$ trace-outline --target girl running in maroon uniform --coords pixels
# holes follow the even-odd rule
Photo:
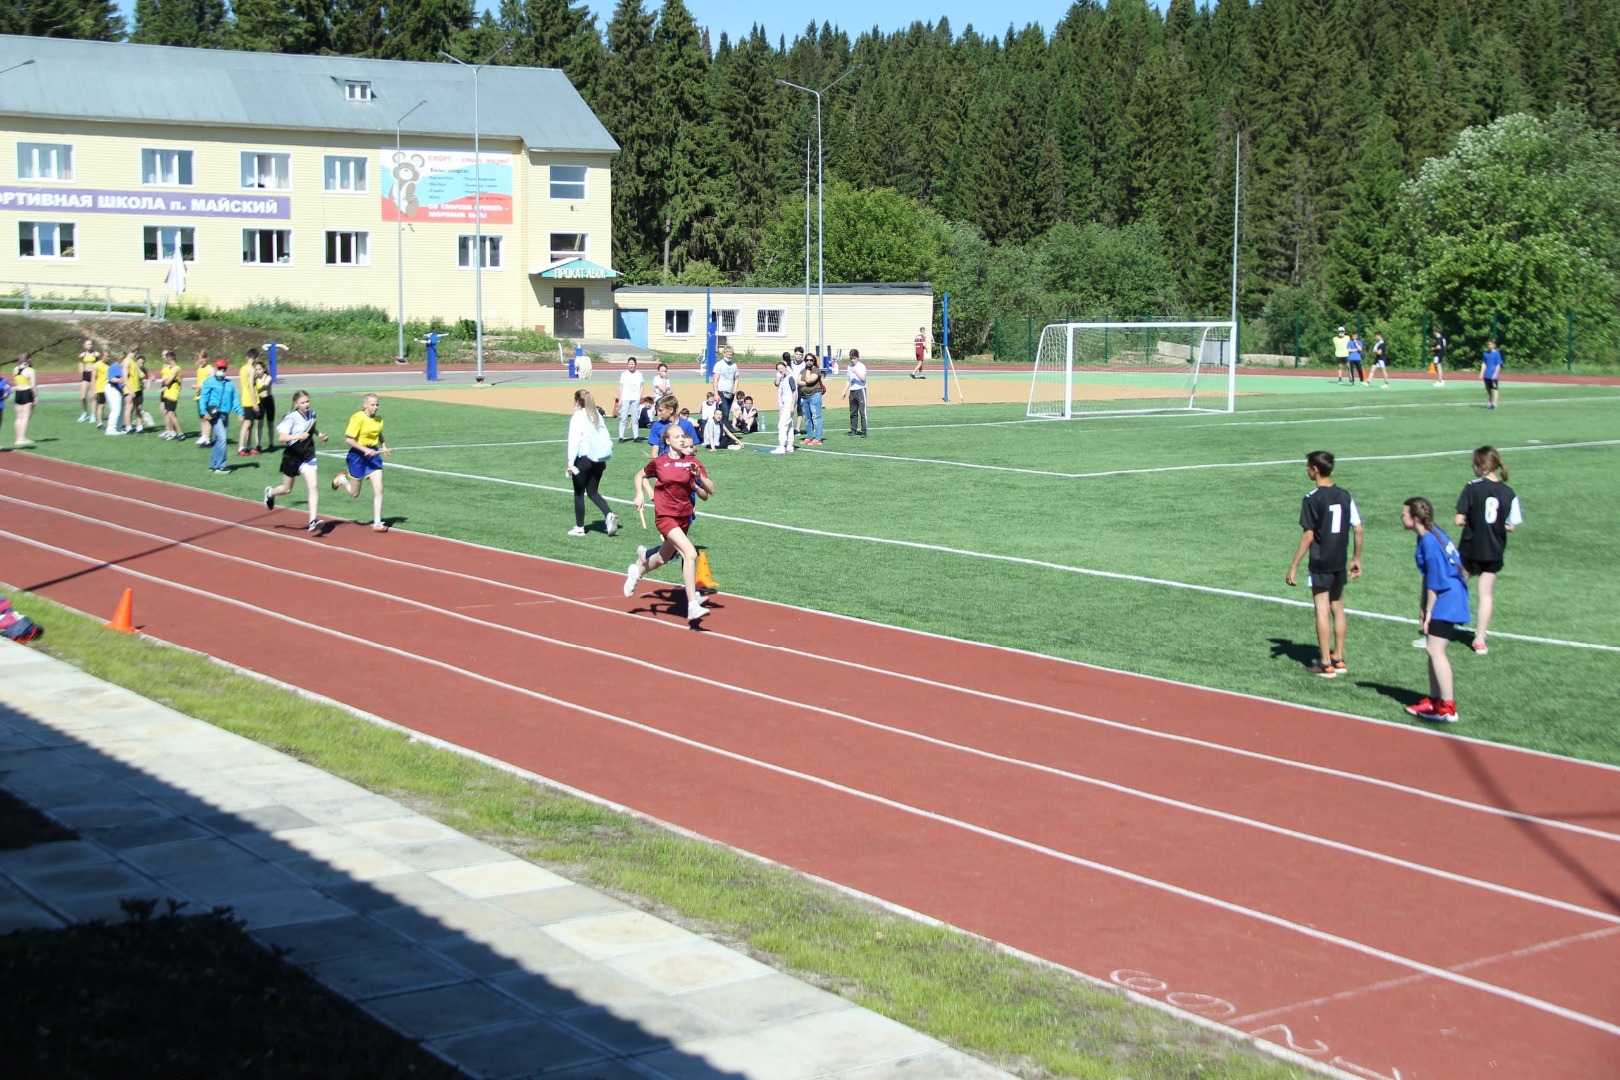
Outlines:
[[[685,532],[693,518],[693,495],[706,499],[716,491],[702,463],[693,453],[691,435],[678,425],[671,425],[663,436],[668,451],[655,457],[636,475],[634,500],[638,513],[643,509],[649,490],[653,497],[657,528],[664,541],[657,550],[650,552],[644,547],[638,548],[636,561],[628,566],[623,595],[632,597],[643,575],[664,565],[678,554],[681,558],[683,582],[687,598],[687,619],[694,628],[708,613],[697,587],[696,574],[697,550]]]

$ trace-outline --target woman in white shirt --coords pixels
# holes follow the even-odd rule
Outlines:
[[[652,384],[653,388],[652,395],[655,402],[672,392],[672,384],[667,365],[659,362]]]
[[[613,452],[613,440],[603,416],[590,391],[582,388],[574,393],[575,408],[570,421],[567,444],[565,473],[573,482],[576,525],[569,531],[568,536],[584,536],[585,501],[587,497],[604,513],[606,533],[611,536],[618,532],[619,520],[606,501],[598,492],[598,486]]]

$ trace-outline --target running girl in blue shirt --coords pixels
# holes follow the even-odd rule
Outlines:
[[[1420,575],[1420,627],[1425,636],[1430,694],[1405,708],[1407,712],[1422,719],[1457,723],[1453,673],[1446,649],[1455,627],[1470,620],[1469,594],[1460,556],[1449,537],[1435,525],[1432,504],[1426,499],[1414,496],[1403,503],[1402,526],[1417,535],[1415,562]]]

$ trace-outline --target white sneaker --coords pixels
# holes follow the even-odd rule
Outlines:
[[[1432,384],[1437,387],[1444,387],[1444,381],[1436,381]]]
[[[771,454],[776,455],[782,455],[789,452],[786,448],[779,446],[770,451]]]
[[[700,600],[696,602],[689,602],[687,606],[687,619],[689,623],[695,623],[704,618],[710,613],[706,606]]]
[[[606,531],[607,535],[612,536],[618,532],[620,523],[617,515],[611,512],[606,515]]]
[[[263,494],[263,502],[267,510],[274,510],[275,506],[275,497],[272,486],[265,486]]]
[[[623,593],[626,598],[633,597],[637,586],[645,571],[646,548],[638,545],[636,561],[630,564],[627,570],[627,576],[623,589]]]
[[[1382,384],[1382,389],[1390,389],[1390,383],[1386,382]]]
[[[586,535],[586,531],[583,526],[577,526],[569,529],[567,535],[571,537],[582,537]]]
[[[1412,647],[1418,649],[1422,649],[1426,648],[1426,637],[1421,637],[1410,642]]]

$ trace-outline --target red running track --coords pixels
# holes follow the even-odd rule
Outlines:
[[[0,462],[0,576],[85,611],[110,610],[122,587],[135,586],[142,630],[386,717],[400,724],[1091,975],[1355,1076],[1576,1079],[1620,1075],[1620,771],[1443,734],[1187,686],[740,598],[716,596],[707,632],[693,633],[669,611],[667,584],[649,580],[627,601],[618,575],[407,532],[379,535],[345,522],[311,539],[301,509],[274,511],[220,495],[12,453]],[[810,657],[787,646],[809,640],[835,655]]]

